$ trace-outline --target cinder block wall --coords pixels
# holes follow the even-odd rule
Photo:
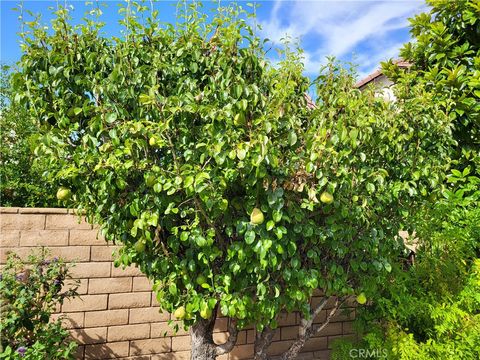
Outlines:
[[[188,333],[181,329],[174,337],[172,330],[167,323],[171,314],[160,312],[149,282],[136,268],[121,269],[113,267],[112,252],[117,246],[108,245],[98,234],[98,230],[85,222],[78,222],[79,217],[65,209],[47,208],[0,208],[0,235],[1,253],[0,264],[4,264],[8,253],[12,251],[24,257],[35,247],[45,246],[49,248],[53,256],[57,256],[77,263],[72,272],[73,277],[80,280],[80,297],[64,303],[55,316],[66,315],[65,324],[79,344],[78,359],[127,359],[146,360],[169,359],[190,359],[190,339]],[[352,334],[352,320],[354,316],[353,307],[350,312],[340,312],[320,335],[308,341],[299,359],[328,359],[332,342],[336,338]],[[270,349],[273,356],[287,349],[297,334],[299,314],[285,314],[281,319],[273,343]],[[236,348],[229,354],[217,358],[225,360],[251,359],[253,353],[254,329],[245,329],[239,334]],[[216,342],[221,343],[227,339],[227,318],[218,318],[216,324],[214,338]],[[328,309],[324,309],[316,321],[321,322],[326,316]],[[318,302],[318,297],[311,299]]]

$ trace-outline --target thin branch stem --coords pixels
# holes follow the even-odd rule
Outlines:
[[[340,299],[337,297],[335,297],[335,301],[332,308],[326,317],[325,321],[320,325],[314,325],[313,322],[315,318],[322,310],[325,306],[329,298],[325,297],[314,309],[310,311],[309,319],[302,318],[300,326],[299,333],[297,338],[289,348],[286,352],[281,355],[281,360],[288,360],[296,358],[296,357],[305,344],[308,339],[314,335],[318,334],[321,331],[329,324],[332,318],[342,306],[346,299]]]
[[[228,326],[229,337],[227,341],[223,344],[217,346],[215,350],[217,356],[225,354],[230,352],[236,344],[238,335],[238,329],[236,325],[236,320],[234,319],[230,319]]]

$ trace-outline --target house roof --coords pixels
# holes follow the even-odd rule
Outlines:
[[[306,100],[307,104],[307,108],[311,110],[311,109],[315,109],[317,107],[315,103],[311,97],[306,93],[305,92],[304,96]]]
[[[356,83],[355,87],[360,89],[364,87],[371,82],[383,75],[383,72],[381,68],[379,68],[369,75]],[[408,62],[401,59],[397,59],[392,62],[401,68],[409,68],[412,64]]]

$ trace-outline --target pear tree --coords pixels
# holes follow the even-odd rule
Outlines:
[[[322,330],[350,296],[361,304],[373,299],[376,284],[391,270],[390,260],[403,247],[397,234],[421,199],[441,182],[449,161],[444,155],[451,140],[450,121],[419,87],[409,89],[417,95],[408,101],[389,104],[369,93],[354,89],[355,74],[332,60],[313,82],[304,76],[301,52],[286,45],[281,52],[281,61],[274,66],[264,51],[264,42],[250,25],[247,12],[235,6],[220,8],[209,18],[198,3],[182,5],[178,24],[160,24],[157,11],[129,1],[123,9],[123,36],[105,37],[96,7],[80,24],[73,25],[67,8],[59,7],[49,30],[37,20],[25,23],[21,60],[13,80],[17,101],[42,123],[42,140],[35,153],[48,169],[45,176],[62,184],[57,196],[69,206],[83,210],[90,222],[99,224],[106,239],[122,246],[116,255],[117,265],[135,265],[152,281],[161,309],[170,312],[191,331],[193,360],[213,359],[232,350],[239,330],[253,324],[256,328],[255,359],[269,359],[268,351],[281,313],[299,311],[302,317],[298,337],[281,358],[294,359],[309,338]],[[215,344],[212,335],[215,318],[221,314],[229,318],[229,339],[223,344]],[[329,301],[332,305],[323,325],[312,322]],[[309,302],[315,290],[325,294],[319,304]],[[315,106],[304,95],[314,91]]]

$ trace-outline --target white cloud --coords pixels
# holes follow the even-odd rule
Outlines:
[[[387,31],[398,29],[389,24],[389,21],[400,18],[402,19],[409,15],[418,8],[418,3],[411,3],[407,6],[408,3],[392,2],[387,3],[373,3],[365,13],[359,14],[357,18],[350,21],[340,21],[337,19],[336,24],[330,24],[331,29],[325,29],[324,33],[328,34],[327,39],[327,44],[326,49],[338,56],[344,55],[348,51],[352,50],[357,44],[363,40],[382,36]]]
[[[403,46],[403,42],[392,43],[388,48],[378,48],[373,50],[368,53],[363,53],[358,55],[355,60],[355,61],[359,66],[358,72],[359,70],[358,78],[361,79],[367,76],[380,67],[380,62],[385,61],[391,58],[398,58],[399,53],[399,49]]]
[[[276,43],[287,34],[292,37],[302,40],[308,37],[309,43],[303,46],[305,50],[305,67],[307,73],[317,73],[320,66],[325,63],[325,57],[331,55],[338,57],[344,57],[354,52],[358,55],[357,61],[361,66],[361,71],[367,71],[364,69],[378,67],[378,62],[389,57],[397,56],[402,43],[394,37],[395,31],[408,26],[407,18],[414,14],[426,10],[422,1],[344,1],[340,0],[320,1],[277,1],[273,5],[274,10],[268,19],[259,21],[263,28],[263,36],[267,37]],[[312,39],[319,39],[312,44]]]

